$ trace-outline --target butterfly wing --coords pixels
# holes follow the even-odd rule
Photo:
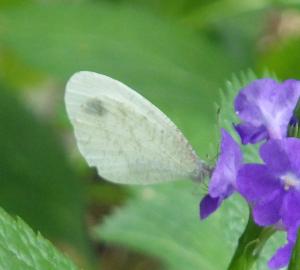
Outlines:
[[[89,165],[97,168],[99,175],[112,182],[131,184],[144,184],[188,178],[196,178],[203,174],[204,167],[189,143],[172,121],[168,118],[156,107],[136,92],[120,82],[103,75],[91,72],[83,71],[74,74],[67,83],[65,96],[65,100],[67,112],[73,126],[79,150],[87,161]]]

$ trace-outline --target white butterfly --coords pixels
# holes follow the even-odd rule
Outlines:
[[[65,102],[68,115],[73,125],[79,150],[90,166],[96,167],[100,176],[112,182],[131,184],[144,184],[189,178],[202,180],[209,172],[209,168],[204,162],[200,160],[185,137],[170,119],[151,103],[129,87],[120,82],[103,75],[92,72],[84,71],[74,74],[67,83],[65,97]]]

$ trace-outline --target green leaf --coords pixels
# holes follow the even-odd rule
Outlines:
[[[74,253],[83,254],[86,250],[86,239],[82,224],[83,220],[84,202],[83,194],[84,188],[80,180],[72,171],[66,159],[65,154],[57,140],[55,132],[46,124],[36,119],[28,109],[23,106],[13,94],[15,92],[7,90],[4,86],[0,86],[0,105],[1,109],[0,118],[1,125],[0,140],[1,156],[0,154],[1,174],[0,204],[11,213],[19,215],[35,229],[39,230],[48,237],[56,241],[63,246],[77,250],[73,250]]]
[[[201,223],[198,216],[198,205],[203,192],[198,184],[187,182],[185,183],[178,183],[142,188],[138,188],[135,199],[133,198],[122,208],[116,211],[113,216],[107,218],[104,224],[96,229],[95,236],[115,244],[121,244],[137,250],[145,252],[159,258],[164,264],[167,269],[177,270],[184,269],[194,270],[199,269],[213,270],[224,269],[229,262],[232,251],[232,240],[237,240],[238,234],[232,235],[232,239],[226,239],[224,231],[229,228],[233,229],[237,225],[232,223],[233,218],[238,224],[246,222],[247,212],[245,219],[240,211],[243,204],[239,198],[235,198],[242,204],[233,207],[230,200],[223,206],[221,211],[217,212],[213,217]],[[230,214],[231,220],[223,214],[226,208],[231,208]],[[215,259],[217,254],[218,260]]]
[[[204,7],[200,5],[200,8],[194,8],[193,10],[185,19],[186,22],[195,26],[199,27],[203,27],[204,24],[209,24],[214,23],[220,21],[224,21],[233,19],[233,20],[242,15],[246,15],[271,6],[272,0],[247,0],[238,2],[234,0],[221,0],[217,1],[212,1]],[[245,29],[254,27],[254,25],[243,25]],[[256,22],[255,27],[260,26]]]
[[[191,13],[194,9],[203,8],[203,6],[205,6],[209,3],[213,2],[217,2],[219,0],[200,0],[202,1],[196,0],[164,0],[166,1],[154,0],[150,1],[146,0],[119,0],[119,2],[128,3],[129,3],[136,6],[142,6],[143,8],[152,9],[162,14],[170,15],[175,16],[178,18],[180,18],[185,15]]]
[[[266,48],[259,61],[258,65],[260,66],[267,67],[273,70],[279,76],[284,79],[296,78],[296,79],[300,77],[300,72],[297,67],[300,60],[300,57],[298,53],[300,46],[300,39],[298,35],[291,33],[290,37],[279,39],[275,42],[273,44],[269,44]],[[293,16],[293,14],[290,15]]]
[[[24,62],[24,66],[29,66],[38,70],[39,74],[43,73],[52,77],[61,79],[64,83],[71,74],[79,70],[90,70],[105,74],[124,82],[138,90],[146,97],[172,117],[175,122],[192,137],[192,142],[199,142],[199,137],[193,130],[200,130],[205,135],[210,132],[208,128],[202,130],[202,123],[198,121],[199,115],[206,115],[202,118],[208,124],[214,113],[211,105],[217,96],[217,91],[224,77],[231,74],[233,68],[231,59],[212,42],[203,36],[168,20],[164,20],[142,9],[137,10],[125,5],[117,6],[109,4],[100,3],[81,5],[33,5],[0,11],[0,17],[1,27],[6,30],[0,32],[0,38],[3,48],[9,48],[10,53],[15,53],[17,59]],[[8,78],[17,78],[22,76],[22,71],[18,70]]]
[[[7,270],[72,270],[78,269],[69,259],[55,249],[53,245],[39,234],[36,235],[28,225],[23,222],[20,218],[15,219],[10,216],[0,207],[0,268]]]

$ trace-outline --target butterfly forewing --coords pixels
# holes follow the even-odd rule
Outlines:
[[[194,177],[203,170],[201,162],[186,139],[170,119],[165,116],[159,109],[136,92],[123,84],[106,76],[91,72],[80,72],[73,75],[67,84],[65,98],[67,113],[73,125],[78,146],[81,153],[87,161],[89,165],[97,168],[99,175],[108,180],[113,182],[133,184],[143,184],[174,180]]]

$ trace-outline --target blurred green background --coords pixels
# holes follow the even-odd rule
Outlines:
[[[219,91],[233,74],[250,68],[260,75],[265,69],[275,72],[280,79],[300,78],[300,5],[298,1],[244,0],[164,0],[67,0],[63,1],[37,0],[1,0],[0,6],[0,206],[11,214],[20,216],[35,230],[39,231],[84,269],[123,270],[147,270],[151,269],[184,270],[224,270],[229,261],[247,216],[245,204],[237,197],[226,203],[218,214],[201,223],[198,217],[198,204],[205,191],[200,185],[184,181],[146,187],[133,187],[119,186],[102,181],[92,169],[88,168],[78,152],[63,104],[64,87],[69,77],[76,71],[89,70],[104,74],[122,81],[138,91],[167,114],[182,130],[203,159],[213,161],[217,153],[217,114],[214,106],[219,99]],[[266,269],[263,263],[259,269]]]

